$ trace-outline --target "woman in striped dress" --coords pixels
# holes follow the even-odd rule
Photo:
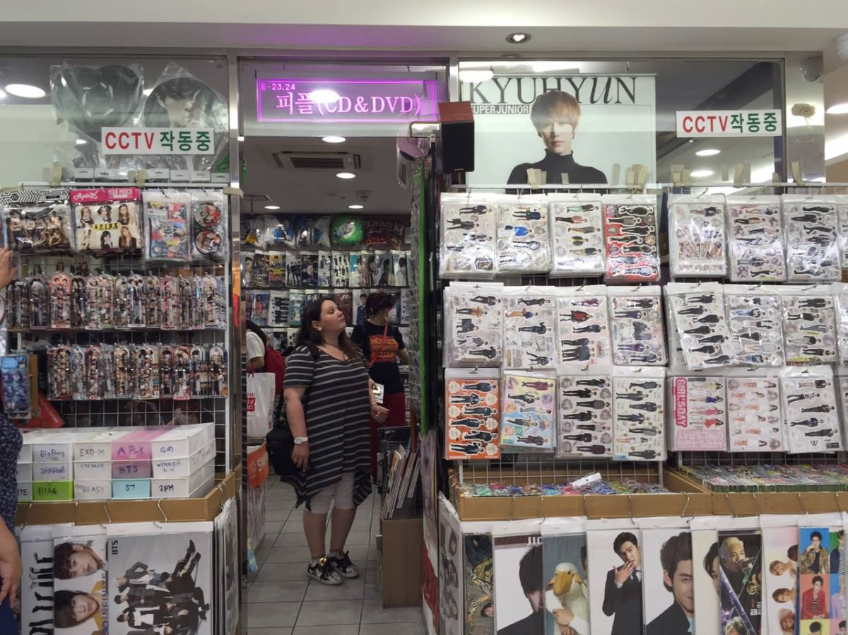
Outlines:
[[[385,421],[388,411],[375,403],[367,367],[359,350],[345,334],[345,317],[332,299],[318,299],[305,307],[297,348],[288,358],[284,394],[288,424],[295,439],[293,461],[302,471],[289,481],[294,485],[299,503],[305,503],[303,518],[304,529],[311,554],[307,575],[323,583],[335,585],[359,576],[359,568],[352,563],[344,546],[354,520],[357,507],[371,494],[369,418]],[[327,514],[334,499],[329,555],[326,550],[325,533]]]

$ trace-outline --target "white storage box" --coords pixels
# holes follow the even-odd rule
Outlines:
[[[73,445],[95,435],[89,428],[78,432],[61,432],[53,434],[46,434],[37,438],[33,444],[33,463],[41,463],[56,462],[63,463],[73,461]]]
[[[22,482],[18,481],[18,502],[32,502],[32,482]]]
[[[74,456],[73,460],[76,462],[91,462],[110,461],[112,457],[112,442],[119,439],[133,431],[133,429],[117,430],[113,429],[105,430],[85,439],[79,440],[74,443]]]
[[[32,482],[33,469],[31,463],[17,463],[17,482]]]
[[[40,483],[45,482],[73,481],[73,463],[69,461],[65,462],[36,463],[32,464],[32,481]]]
[[[152,460],[176,458],[188,458],[201,448],[214,442],[214,424],[210,423],[187,425],[176,427],[151,442]]]
[[[73,466],[74,481],[103,481],[112,479],[112,465],[110,461],[100,461],[98,462],[75,462]]]
[[[183,478],[190,476],[214,458],[216,451],[216,446],[212,444],[202,447],[187,458],[180,458],[157,460],[153,459],[153,479],[159,479]]]
[[[210,461],[205,465],[188,477],[176,478],[151,479],[151,498],[190,498],[196,492],[203,487],[206,482],[214,478],[215,469],[214,461]]]
[[[75,500],[107,500],[112,498],[112,482],[110,478],[105,480],[75,480],[74,485],[74,496]]]

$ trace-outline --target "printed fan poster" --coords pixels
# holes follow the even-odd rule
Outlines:
[[[504,536],[493,536],[494,546],[495,616],[498,635],[519,635],[543,632],[545,621],[545,612],[544,607],[542,538],[537,532],[522,535]]]
[[[56,635],[99,635],[107,631],[107,620],[114,609],[107,594],[106,581],[106,536],[102,526],[68,528],[54,532],[53,569],[53,617]]]
[[[719,581],[718,534],[717,530],[708,528],[696,530],[692,528],[693,576],[695,607],[695,633],[719,633],[719,606],[720,588]]]
[[[464,569],[465,635],[491,635],[495,634],[494,617],[493,576],[493,554],[492,539],[489,534],[464,535],[464,547],[463,554]]]
[[[641,165],[647,168],[646,180],[650,181],[656,173],[656,147],[655,78],[650,76],[620,75],[577,75],[515,76],[499,75],[486,82],[461,82],[460,88],[461,101],[470,101],[475,121],[475,171],[469,174],[469,183],[528,183],[527,169],[537,169],[547,172],[543,182],[559,184],[566,178],[570,184],[600,184],[614,182],[618,171],[618,183],[625,183],[628,166]]]
[[[646,635],[688,635],[690,631],[690,619],[694,619],[694,597],[692,540],[690,531],[678,528],[646,529],[642,531],[643,574],[642,579],[644,594],[644,619],[646,626]]]
[[[49,635],[53,630],[54,625],[53,614],[54,592],[53,566],[54,554],[53,526],[26,526],[21,532],[21,559],[23,567],[23,575],[20,586],[21,604],[21,632],[25,635]]]
[[[643,635],[643,575],[641,535],[639,530],[629,527],[618,530],[592,530],[592,526],[587,526],[587,541],[590,571],[589,576],[592,635]]]
[[[463,581],[461,577],[463,570],[463,559],[462,555],[463,539],[460,522],[451,504],[439,492],[439,568],[440,604],[439,609],[440,635],[463,635]]]
[[[816,633],[837,635],[840,631],[840,624],[845,622],[845,596],[844,575],[839,575],[843,567],[842,546],[839,535],[841,532],[844,542],[844,532],[840,529],[829,530],[827,527],[799,528],[796,617],[800,625],[800,634]]]
[[[585,532],[565,535],[543,535],[543,582],[545,586],[545,635],[560,635],[564,626],[571,629],[576,635],[591,635],[588,577],[588,556]]]
[[[762,549],[762,537],[759,530],[734,529],[719,532],[719,543],[720,585],[721,592],[720,603],[721,627],[724,635],[759,635],[761,631],[761,623],[763,600],[762,567],[761,555]]]
[[[788,526],[784,527],[763,527],[763,574],[765,578],[765,616],[768,632],[777,635],[794,635],[796,628],[796,618],[798,558],[798,546],[799,530],[797,526]]]

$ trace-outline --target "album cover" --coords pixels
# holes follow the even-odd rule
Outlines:
[[[100,526],[64,528],[54,531],[53,548],[53,619],[57,635],[99,635],[106,631],[110,605],[106,587],[106,531]]]
[[[347,290],[336,290],[332,296],[339,309],[344,314],[346,325],[353,326],[353,295],[351,291]]]
[[[152,628],[171,627],[175,633],[190,633],[194,635],[212,635],[214,619],[212,570],[214,554],[213,547],[213,523],[208,522],[178,523],[160,527],[150,527],[150,534],[124,535],[118,532],[132,530],[127,527],[111,529],[108,544],[110,570],[109,577],[109,596],[112,600],[109,613],[109,635],[135,635],[136,631]]]
[[[691,532],[680,527],[675,528],[647,529],[642,531],[642,552],[645,556],[643,561],[642,576],[644,603],[644,619],[646,626],[646,635],[688,635],[690,631],[690,622],[695,615],[693,575],[694,567]]]
[[[354,286],[350,284],[350,270],[351,264],[348,252],[333,251],[331,260],[332,264],[331,281],[331,285],[335,287],[344,288]]]
[[[491,536],[487,534],[464,535],[463,563],[464,567],[464,587],[465,635],[495,635],[494,615],[493,574],[493,549]]]
[[[592,635],[643,635],[643,585],[641,536],[638,529],[627,528],[620,530],[603,530],[587,531],[587,541],[588,551],[591,555],[589,576]]]
[[[716,529],[692,530],[693,574],[695,609],[695,633],[720,633],[720,623],[719,618],[720,604],[719,600],[720,588],[719,582],[718,533]]]
[[[292,251],[287,251],[285,255],[286,281],[286,286],[293,288],[300,287],[302,283],[301,270],[301,264],[300,253]]]
[[[370,286],[364,282],[366,278],[365,271],[366,264],[361,253],[350,253],[348,270],[349,286],[353,288],[360,288]]]
[[[273,251],[267,252],[268,262],[268,274],[269,286],[272,288],[282,288],[286,286],[286,269],[285,252]]]
[[[252,291],[251,315],[250,319],[258,326],[268,326],[268,313],[270,302],[270,293],[267,291]]]
[[[543,535],[543,581],[545,593],[545,635],[561,635],[562,627],[568,627],[577,635],[590,635],[590,611],[589,602],[587,541],[585,532],[576,534],[550,536]]]
[[[253,286],[254,258],[254,254],[245,250],[240,251],[241,271],[241,281],[243,286],[248,287]]]
[[[317,256],[318,260],[317,277],[319,287],[329,287],[331,284],[332,271],[331,256],[331,252],[327,251],[319,251]]]
[[[303,287],[312,288],[317,288],[319,279],[318,274],[318,253],[301,253],[301,278]]]
[[[759,635],[761,626],[762,606],[762,564],[761,560],[762,536],[759,530],[736,529],[719,531],[719,551],[721,602],[720,611],[722,632],[729,635]]]
[[[439,635],[463,635],[463,585],[460,577],[463,572],[463,562],[462,549],[463,545],[461,524],[452,505],[445,498],[440,492],[439,497],[439,584],[440,590]]]
[[[289,292],[284,290],[270,291],[269,301],[270,305],[268,319],[268,326],[273,327],[284,327],[288,326],[289,318]]]
[[[493,536],[494,548],[495,614],[498,635],[514,635],[526,633],[542,633],[545,624],[544,593],[542,580],[543,570],[542,541],[538,533],[513,536]]]
[[[765,616],[768,632],[777,635],[794,635],[796,620],[798,553],[799,530],[797,526],[764,527],[762,532],[764,559],[763,573],[765,577]]]
[[[269,253],[262,251],[256,251],[253,255],[254,259],[253,270],[253,279],[252,277],[253,286],[259,288],[269,288]]]
[[[53,567],[54,553],[53,526],[27,526],[21,532],[20,543],[23,572],[20,588],[21,613],[20,620],[22,635],[48,635],[54,628],[53,612],[54,608],[54,578]]]

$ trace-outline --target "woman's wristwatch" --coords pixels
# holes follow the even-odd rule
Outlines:
[[[308,443],[308,437],[304,436],[302,437],[294,437],[294,444],[297,445]]]

